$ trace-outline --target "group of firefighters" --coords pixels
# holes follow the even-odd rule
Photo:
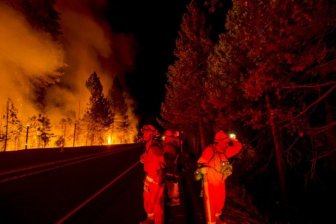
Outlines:
[[[144,201],[144,208],[148,218],[140,223],[145,224],[149,223],[158,224],[164,223],[164,214],[165,192],[167,192],[168,206],[175,206],[180,204],[179,183],[179,156],[182,142],[178,131],[168,129],[161,136],[156,128],[152,125],[144,125],[141,130],[145,144],[145,152],[141,155],[140,162],[143,163],[145,174],[143,197]],[[234,134],[229,134],[221,130],[215,133],[214,143],[205,148],[197,162],[197,168],[194,174],[195,180],[202,180],[202,186],[205,212],[207,224],[225,223],[222,219],[222,208],[224,207],[226,194],[225,185],[225,180],[232,172],[232,166],[229,161],[230,158],[238,154],[243,145],[239,142]]]

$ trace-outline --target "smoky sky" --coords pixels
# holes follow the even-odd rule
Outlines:
[[[134,53],[135,51],[135,62],[133,71],[127,73],[125,77],[131,93],[137,103],[136,112],[142,117],[141,122],[154,122],[159,115],[161,102],[164,100],[166,75],[169,66],[174,60],[173,52],[175,47],[175,41],[178,36],[178,32],[183,14],[186,10],[186,6],[189,1],[183,0],[142,1],[127,0],[125,1],[109,1],[106,8],[105,15],[107,20],[114,32],[119,32],[132,35],[135,40]]]
[[[1,108],[3,113],[7,98],[11,98],[18,109],[20,118],[24,120],[39,113],[45,113],[51,118],[53,123],[57,123],[62,117],[69,117],[76,120],[83,115],[87,107],[89,97],[89,93],[85,86],[85,82],[91,73],[96,72],[100,78],[106,95],[111,87],[116,76],[123,77],[125,73],[134,70],[134,49],[135,41],[132,33],[114,32],[104,16],[102,12],[106,5],[106,1],[78,1],[56,0],[54,7],[59,14],[60,35],[55,39],[51,33],[44,30],[34,24],[35,20],[28,18],[33,12],[22,10],[22,4],[19,0],[12,4],[0,3],[0,80]],[[124,96],[129,107],[128,115],[132,122],[132,126],[136,126],[137,120],[133,112],[133,101],[125,88]],[[43,97],[36,97],[37,89],[43,89]],[[29,1],[39,11],[39,1]]]
[[[140,118],[144,122],[149,122],[154,120],[159,116],[160,106],[164,98],[167,67],[174,61],[173,52],[183,12],[185,12],[188,1],[183,0],[145,1],[117,0],[111,1],[101,0],[97,1],[87,0],[70,1],[66,0],[56,0],[54,7],[59,14],[60,35],[56,39],[46,32],[38,29],[27,21],[26,15],[7,4],[0,4],[0,36],[1,40],[0,65],[2,70],[0,92],[3,99],[9,98],[20,99],[16,104],[20,106],[19,110],[25,111],[26,116],[39,112],[34,97],[34,88],[31,83],[39,83],[47,86],[44,92],[44,112],[55,115],[57,119],[62,116],[77,118],[85,111],[89,96],[85,83],[90,74],[95,72],[101,77],[105,95],[112,86],[114,78],[118,77],[123,85],[128,104]]]
[[[26,115],[36,111],[33,104],[24,102],[30,102],[30,97],[34,94],[31,80],[39,80],[41,84],[54,84],[61,76],[59,69],[65,66],[64,59],[64,52],[63,48],[60,44],[53,41],[50,35],[36,30],[27,22],[24,16],[7,5],[0,3],[0,66],[1,74],[0,91],[2,102],[2,106],[6,103],[6,99],[10,98],[16,101],[16,107]]]

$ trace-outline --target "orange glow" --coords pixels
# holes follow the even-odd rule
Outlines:
[[[122,127],[121,115],[115,114],[115,123],[100,133],[96,133],[90,139],[88,126],[82,120],[86,111],[86,106],[90,96],[85,86],[85,81],[94,70],[99,74],[106,95],[112,85],[115,74],[122,75],[124,71],[132,70],[134,60],[131,46],[133,46],[133,37],[126,35],[113,34],[106,24],[92,12],[90,7],[83,1],[77,1],[57,0],[55,6],[60,15],[60,28],[62,33],[61,37],[53,38],[49,34],[42,31],[28,22],[25,15],[0,1],[0,69],[2,73],[0,77],[0,128],[0,149],[4,144],[4,136],[6,132],[7,101],[9,97],[17,110],[17,116],[22,125],[8,124],[7,151],[21,149],[28,148],[38,148],[43,147],[43,137],[40,131],[42,124],[31,123],[29,118],[43,114],[50,120],[50,138],[48,144],[44,147],[66,147],[108,144],[133,143],[137,132],[137,127],[138,120],[133,111],[133,101],[125,92],[124,94],[127,105],[128,127]],[[33,85],[45,88],[43,103],[35,95],[37,89]],[[29,129],[24,125],[29,123]],[[110,136],[108,140],[106,136]]]
[[[107,137],[107,143],[108,145],[112,144],[112,139],[110,135]]]

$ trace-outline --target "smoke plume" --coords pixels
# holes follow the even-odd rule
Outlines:
[[[0,66],[1,76],[0,86],[1,104],[4,105],[7,99],[10,98],[16,101],[17,105],[24,113],[28,114],[35,111],[35,107],[30,100],[34,92],[33,92],[31,80],[40,80],[40,82],[48,85],[57,82],[61,76],[60,69],[64,67],[64,53],[62,48],[59,44],[54,42],[49,34],[34,30],[26,20],[23,15],[4,4],[0,3]]]
[[[1,113],[4,114],[7,97],[11,98],[18,109],[19,114],[24,121],[30,116],[40,113],[45,113],[51,120],[55,128],[61,119],[67,117],[75,120],[81,117],[85,112],[89,98],[89,93],[85,86],[85,82],[94,71],[98,74],[104,87],[104,93],[107,94],[113,83],[113,79],[117,74],[120,78],[127,72],[132,71],[134,64],[134,40],[132,35],[121,33],[114,33],[105,20],[106,13],[103,9],[106,5],[104,0],[95,1],[83,0],[75,1],[57,0],[54,7],[59,14],[60,36],[55,37],[32,24],[22,12],[10,7],[10,4],[0,3],[0,79]],[[133,113],[133,108],[128,108],[128,115],[131,121],[131,132],[134,137],[136,130],[137,120]],[[126,98],[128,106],[133,105],[132,99]],[[36,96],[42,93],[43,98]],[[124,96],[130,96],[126,92]],[[38,92],[39,88],[44,91]],[[57,135],[56,130],[52,130]],[[42,99],[43,103],[38,101]]]

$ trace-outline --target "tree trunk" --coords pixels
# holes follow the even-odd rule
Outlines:
[[[282,203],[286,205],[286,188],[285,173],[285,169],[283,161],[283,150],[280,145],[278,131],[275,124],[274,119],[274,112],[270,103],[270,100],[268,95],[266,95],[266,101],[268,113],[269,124],[271,128],[273,139],[275,150],[276,159],[278,175],[281,193],[282,199]]]
[[[4,150],[5,152],[7,148],[8,132],[8,125],[9,121],[8,123],[9,119],[8,117],[9,115],[9,99],[7,99],[6,114],[6,124],[5,135]]]

